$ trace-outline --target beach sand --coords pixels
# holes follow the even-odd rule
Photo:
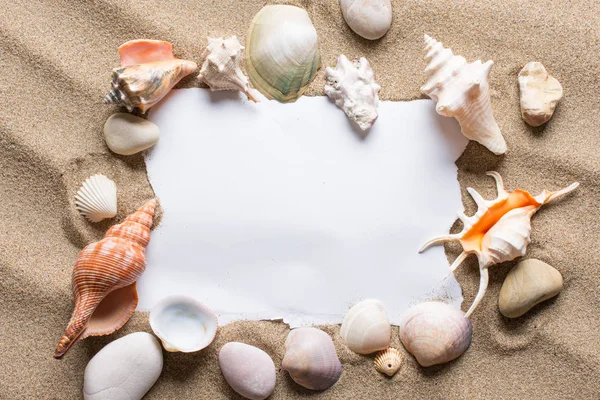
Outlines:
[[[510,320],[498,313],[497,298],[503,280],[515,261],[491,268],[488,294],[472,318],[474,330],[472,346],[463,356],[449,364],[423,369],[408,355],[400,372],[390,379],[375,372],[372,357],[353,354],[341,343],[338,326],[323,327],[333,337],[345,370],[339,382],[329,390],[318,394],[301,388],[279,369],[273,399],[317,398],[322,399],[483,399],[504,398],[537,399],[598,398],[600,391],[600,165],[600,18],[600,2],[585,0],[562,2],[507,0],[490,2],[457,0],[394,1],[393,27],[382,40],[371,42],[356,36],[343,21],[337,0],[292,2],[307,9],[318,31],[324,65],[332,65],[341,52],[350,58],[366,56],[372,64],[383,100],[410,100],[422,97],[418,89],[424,81],[423,36],[426,32],[468,59],[495,60],[491,78],[495,116],[508,143],[509,153],[499,158],[472,141],[457,163],[467,215],[475,210],[464,189],[475,186],[487,199],[495,197],[494,182],[483,173],[491,168],[501,172],[509,189],[522,188],[536,194],[543,189],[555,190],[578,180],[581,188],[561,201],[543,208],[533,219],[532,241],[527,254],[555,266],[564,276],[564,289],[559,296],[542,304],[521,318]],[[102,129],[105,120],[118,109],[101,103],[110,86],[111,69],[118,65],[117,46],[138,37],[172,41],[177,57],[199,61],[208,36],[236,35],[243,41],[252,17],[267,2],[251,0],[189,1],[70,1],[0,0],[0,279],[0,399],[81,399],[84,369],[90,358],[108,342],[134,331],[150,331],[146,313],[137,313],[117,334],[83,340],[60,362],[51,357],[73,309],[69,278],[78,252],[86,244],[100,238],[107,228],[153,196],[141,154],[125,157],[112,154],[104,143]],[[235,322],[222,328],[213,344],[199,354],[165,353],[163,373],[146,399],[239,399],[224,381],[217,364],[218,349],[227,341],[242,341],[265,349],[279,367],[288,326],[279,322]],[[542,128],[530,128],[520,117],[517,73],[528,61],[540,61],[564,86],[564,96],[552,120]],[[118,184],[119,215],[113,220],[91,225],[76,213],[73,197],[81,182],[93,173],[105,173]],[[464,310],[471,304],[480,281],[475,257],[471,256],[456,274],[464,290]],[[306,94],[323,95],[324,74],[323,69]],[[450,262],[460,253],[459,245],[446,246]],[[178,87],[199,86],[193,75],[181,82]],[[402,349],[394,328],[393,343]]]

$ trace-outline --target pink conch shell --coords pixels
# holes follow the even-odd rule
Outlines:
[[[475,140],[497,155],[505,153],[507,149],[506,143],[494,118],[490,100],[489,85],[489,74],[493,65],[491,60],[484,63],[478,60],[468,64],[464,57],[454,55],[452,50],[443,47],[441,43],[425,34],[426,54],[425,58],[428,64],[425,70],[427,81],[421,88],[422,92],[427,95],[437,103],[436,110],[440,115],[456,118],[460,125],[462,133],[470,140]]]
[[[131,112],[134,108],[138,108],[143,113],[160,101],[181,79],[195,71],[197,67],[195,62],[174,58],[172,51],[172,46],[169,42],[150,40],[135,40],[126,43],[119,47],[119,52],[121,59],[121,67],[113,69],[113,79],[112,84],[113,88],[105,98],[103,103],[108,104],[112,103],[124,106]]]
[[[474,302],[466,313],[466,317],[470,316],[481,301],[486,291],[488,283],[488,268],[493,265],[512,260],[520,256],[525,255],[527,246],[531,240],[530,236],[531,228],[531,217],[545,204],[576,189],[580,184],[576,182],[561,190],[554,192],[544,191],[535,197],[525,191],[519,189],[509,192],[505,190],[501,176],[497,172],[491,171],[486,173],[495,179],[498,193],[498,197],[493,200],[486,200],[476,191],[472,188],[466,189],[479,207],[475,215],[468,217],[461,211],[458,215],[465,226],[460,233],[436,237],[428,241],[418,252],[422,252],[432,245],[452,241],[459,241],[463,247],[463,251],[450,267],[450,273],[456,269],[469,254],[476,254],[479,260],[480,276],[480,287]]]
[[[88,245],[80,253],[75,263],[72,275],[72,287],[75,303],[71,319],[56,348],[54,358],[60,358],[78,341],[90,336],[107,335],[121,328],[128,320],[136,308],[138,300],[135,283],[146,268],[145,250],[150,238],[150,232],[157,203],[154,198],[129,216],[120,224],[112,226],[107,232],[102,240]]]

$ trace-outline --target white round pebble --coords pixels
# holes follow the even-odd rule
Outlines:
[[[392,21],[392,8],[390,0],[341,0],[340,4],[343,16],[346,22],[353,31],[364,38],[372,40],[381,38],[390,29]]]
[[[153,335],[143,332],[136,332],[111,342],[98,352],[89,362],[85,370],[83,394],[85,400],[140,400],[156,382],[161,373],[163,365],[163,358],[161,345]]]
[[[267,398],[274,390],[276,379],[275,365],[269,355],[261,349],[243,343],[235,342],[229,342],[222,347],[219,354],[219,364],[222,372],[226,380],[233,390],[244,397],[253,400],[262,400]]]
[[[151,147],[159,140],[160,132],[157,125],[145,119],[126,113],[118,113],[109,117],[104,126],[104,134],[106,143],[110,150],[117,154],[126,155],[130,155],[135,154]]]

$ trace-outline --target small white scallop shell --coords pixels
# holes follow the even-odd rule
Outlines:
[[[208,85],[212,91],[229,90],[237,90],[246,94],[251,101],[258,102],[257,91],[249,87],[248,79],[243,73],[239,66],[244,47],[241,45],[236,36],[225,39],[221,38],[208,38],[208,44],[202,56],[205,60],[198,76],[200,80]]]
[[[359,354],[369,354],[389,348],[391,337],[391,327],[385,307],[381,301],[373,299],[367,299],[356,304],[349,310],[344,319],[341,327],[340,334],[349,349]]]
[[[408,352],[415,356],[418,363],[424,367],[445,363],[458,357],[464,353],[470,345],[472,336],[472,326],[470,321],[461,310],[441,302],[426,302],[417,305],[406,311],[401,320],[399,328],[401,341]]]
[[[75,205],[80,214],[92,222],[98,222],[107,218],[113,218],[117,213],[117,191],[116,184],[111,180],[105,176],[100,174],[96,174],[87,179],[77,193],[75,197]]]
[[[338,107],[342,109],[350,119],[357,123],[363,131],[369,129],[373,124],[377,118],[378,94],[380,87],[375,81],[373,72],[368,61],[364,58],[360,58],[359,63],[352,63],[344,55],[340,55],[337,60],[336,68],[326,68],[327,82],[325,86],[325,94],[332,99]]]
[[[212,311],[201,303],[192,298],[184,296],[170,296],[160,301],[150,312],[149,319],[152,330],[161,340],[164,348],[170,352],[182,352],[186,353],[199,351],[211,344],[215,337],[218,325],[216,317]]]
[[[374,361],[376,370],[391,377],[399,370],[402,364],[403,358],[400,352],[396,349],[391,347],[386,350],[379,352]]]
[[[282,361],[282,368],[287,371],[295,382],[311,390],[324,390],[335,384],[340,378],[342,371],[342,365],[338,357],[332,340],[328,334],[316,328],[298,328],[293,330],[289,333],[285,343],[285,350],[284,357]]]

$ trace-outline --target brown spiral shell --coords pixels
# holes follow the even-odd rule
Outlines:
[[[71,319],[56,348],[54,358],[60,358],[78,341],[90,336],[97,336],[110,334],[123,326],[134,312],[138,300],[135,283],[146,268],[145,249],[149,242],[157,201],[153,198],[119,224],[112,226],[106,233],[102,240],[88,245],[80,253],[75,263],[72,275],[72,287],[75,303]]]

